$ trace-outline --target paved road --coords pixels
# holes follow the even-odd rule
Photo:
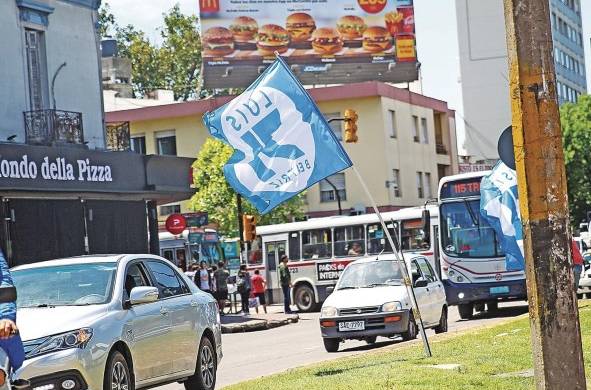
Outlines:
[[[363,341],[348,341],[341,345],[340,352],[335,354],[325,352],[319,333],[318,312],[310,314],[301,314],[299,323],[265,331],[239,334],[227,334],[223,336],[224,357],[218,371],[218,388],[246,380],[279,372],[292,368],[317,362],[363,353],[401,342],[400,340],[392,340],[380,337],[375,345],[369,346]],[[456,308],[450,309],[449,332],[458,332],[475,327],[492,324],[527,312],[527,304],[523,302],[500,304],[498,316],[493,317],[485,313],[475,316],[473,320],[465,321],[459,319]],[[182,390],[184,386],[176,384],[157,388],[161,390]],[[428,331],[427,336],[432,335],[433,331]]]

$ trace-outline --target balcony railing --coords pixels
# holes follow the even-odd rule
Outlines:
[[[60,144],[83,144],[84,142],[82,113],[50,109],[45,110],[29,111],[24,112],[26,139],[27,144],[49,145]]]
[[[436,153],[439,154],[447,155],[448,153],[448,152],[444,144],[438,143],[436,143]]]
[[[107,124],[106,129],[106,133],[107,149],[114,151],[126,151],[130,150],[130,129],[129,122],[122,122],[120,123],[113,123]]]

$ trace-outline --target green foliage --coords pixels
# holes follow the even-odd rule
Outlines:
[[[194,165],[195,171],[194,182],[197,188],[197,192],[191,199],[191,207],[197,211],[208,211],[210,221],[217,223],[221,233],[230,236],[238,236],[236,193],[228,184],[223,174],[223,167],[232,154],[232,149],[220,141],[210,137],[202,147]],[[264,216],[260,216],[254,207],[246,199],[242,200],[243,213],[256,215],[257,225],[261,225],[290,222],[295,218],[303,218],[303,195],[298,195]]]
[[[582,95],[576,104],[570,103],[565,104],[560,108],[564,153],[568,188],[569,204],[571,220],[575,226],[586,218],[586,212],[591,210],[591,95]]]
[[[200,94],[201,47],[201,40],[197,29],[198,23],[198,17],[194,15],[189,16],[182,14],[178,4],[163,15],[163,25],[160,32],[162,40],[160,46],[150,42],[145,33],[130,25],[123,27],[118,26],[108,4],[104,3],[99,12],[99,33],[105,37],[111,30],[115,31],[120,55],[129,58],[132,63],[132,83],[136,97],[144,97],[147,93],[157,89],[173,90],[175,99],[184,101],[198,98]]]

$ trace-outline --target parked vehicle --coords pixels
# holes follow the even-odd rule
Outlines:
[[[322,307],[320,319],[320,327],[326,352],[337,352],[341,343],[348,339],[364,340],[369,344],[375,343],[378,336],[391,337],[401,335],[403,339],[410,340],[417,337],[418,327],[411,310],[411,304],[403,279],[403,274],[400,268],[402,263],[396,260],[392,254],[366,257],[351,263],[344,270],[332,294],[327,298]],[[414,290],[424,326],[428,328],[434,328],[437,333],[447,332],[447,306],[444,287],[426,257],[420,255],[406,254],[406,261],[411,272]]]
[[[13,268],[12,274],[18,293],[18,325],[25,345],[26,359],[23,367],[16,372],[16,377],[30,380],[33,389],[69,389],[73,390],[126,389],[130,390],[174,382],[183,382],[186,389],[215,389],[217,365],[222,357],[221,329],[217,305],[211,295],[202,292],[170,262],[163,258],[151,255],[108,255],[102,256],[87,256],[42,262]]]

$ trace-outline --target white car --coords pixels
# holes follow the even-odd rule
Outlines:
[[[25,348],[25,363],[16,373],[16,378],[30,380],[32,389],[101,390],[108,389],[132,390],[182,381],[186,390],[211,390],[215,388],[217,366],[222,356],[221,329],[217,304],[211,295],[201,291],[170,262],[156,255],[127,255],[84,256],[19,266],[12,270],[12,276],[18,291],[17,308],[17,320]]]
[[[347,339],[365,340],[368,344],[373,344],[378,336],[392,337],[399,334],[406,340],[417,338],[418,328],[411,311],[411,306],[400,267],[402,263],[396,260],[393,255],[381,255],[364,258],[351,263],[344,270],[332,294],[325,300],[321,311],[320,326],[326,352],[337,352],[340,343]],[[424,326],[435,329],[436,333],[447,332],[447,307],[444,287],[426,258],[418,255],[406,254],[406,260],[411,270],[415,293]]]

